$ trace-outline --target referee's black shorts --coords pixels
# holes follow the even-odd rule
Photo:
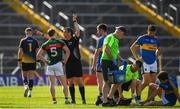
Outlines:
[[[82,77],[82,65],[80,60],[75,60],[77,61],[73,61],[67,62],[66,67],[66,75],[67,79],[69,79],[73,77]]]
[[[25,71],[36,70],[36,63],[23,63],[22,61],[22,70]]]

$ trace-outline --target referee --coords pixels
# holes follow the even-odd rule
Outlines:
[[[82,104],[86,104],[85,95],[85,90],[83,81],[82,76],[82,66],[80,58],[81,58],[80,56],[79,47],[80,31],[79,24],[77,22],[77,16],[75,15],[73,15],[73,20],[75,28],[76,31],[74,35],[73,34],[73,29],[69,27],[66,27],[64,33],[64,35],[65,39],[63,39],[66,44],[68,47],[70,51],[71,52],[68,60],[66,66],[66,75],[69,82],[69,89],[72,100],[71,103],[74,104],[76,103],[75,98],[75,90],[74,83],[77,82],[79,87],[79,89],[82,99]]]

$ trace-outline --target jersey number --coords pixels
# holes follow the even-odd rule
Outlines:
[[[29,51],[32,52],[32,43],[28,43]]]
[[[56,57],[58,53],[57,52],[56,47],[52,47],[51,49],[50,47],[51,55],[52,57]]]

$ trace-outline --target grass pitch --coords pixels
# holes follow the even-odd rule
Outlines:
[[[68,109],[72,108],[81,109],[85,109],[90,108],[88,109],[95,108],[102,108],[102,106],[97,106],[94,104],[97,96],[98,92],[97,86],[87,86],[85,87],[86,93],[86,97],[87,103],[86,105],[82,105],[82,103],[78,88],[77,86],[76,89],[76,104],[71,104],[65,105],[64,102],[64,97],[62,92],[62,88],[59,86],[56,87],[57,104],[52,104],[52,101],[48,86],[38,86],[34,87],[32,95],[32,98],[25,98],[23,97],[24,89],[22,86],[17,86],[19,87],[0,87],[0,109],[5,108],[14,108],[12,109],[19,108],[23,108],[27,109],[38,108],[47,109],[51,108]],[[164,107],[146,107],[142,106],[137,107],[129,106],[119,106],[117,107],[110,107],[113,108],[166,108]],[[147,90],[144,90],[142,94],[142,98],[144,101],[147,95]],[[125,93],[124,92],[125,97],[129,97],[131,96],[130,91]],[[173,108],[180,108],[180,104],[177,100],[177,104]],[[171,108],[173,107],[165,107],[167,108]],[[158,100],[158,97],[155,99]],[[108,109],[107,107],[106,109]]]

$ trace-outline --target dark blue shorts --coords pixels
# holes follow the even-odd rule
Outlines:
[[[102,68],[100,63],[97,63],[96,66],[96,72],[102,73],[100,72],[102,72]]]
[[[103,75],[104,81],[108,81],[108,72],[113,70],[117,70],[118,68],[118,67],[113,61],[107,60],[102,60],[101,64]]]

